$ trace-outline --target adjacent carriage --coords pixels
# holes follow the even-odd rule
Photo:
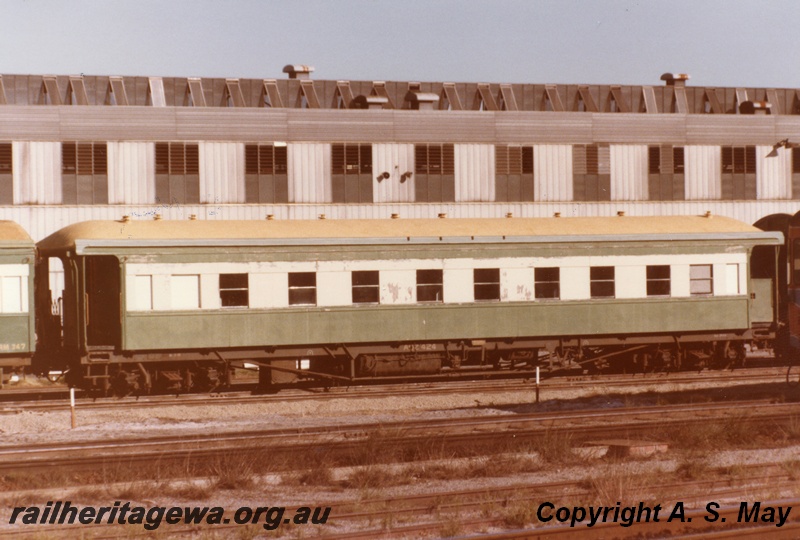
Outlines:
[[[580,364],[587,368],[608,364],[631,370],[742,361],[746,341],[775,332],[776,300],[771,278],[750,279],[750,257],[755,247],[773,250],[784,242],[781,233],[764,231],[721,216],[684,217],[328,220],[304,221],[208,221],[124,220],[72,224],[40,242],[37,274],[45,277],[54,258],[64,267],[64,289],[53,299],[47,287],[37,287],[37,305],[62,304],[60,317],[39,311],[40,345],[49,361],[67,363],[72,384],[107,389],[174,387],[201,389],[226,383],[232,365],[258,364],[262,387],[309,382],[324,385],[405,378],[528,372],[537,366],[552,370]]]
[[[0,384],[9,373],[30,365],[35,348],[33,285],[35,250],[34,242],[26,232],[17,224],[9,221],[0,221]]]

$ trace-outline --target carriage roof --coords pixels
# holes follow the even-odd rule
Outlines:
[[[39,242],[38,247],[45,251],[81,250],[86,247],[241,245],[363,244],[515,241],[520,242],[583,242],[621,240],[714,240],[737,239],[762,244],[778,244],[783,242],[780,233],[766,232],[733,219],[719,216],[621,217],[431,219],[339,220],[272,220],[254,221],[188,220],[147,220],[89,221],[69,225]]]

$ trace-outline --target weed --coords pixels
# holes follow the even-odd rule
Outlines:
[[[577,459],[575,455],[572,451],[572,438],[569,434],[561,433],[557,431],[547,430],[541,437],[537,438],[533,444],[533,448],[544,462],[556,464],[563,464],[574,463]]]
[[[402,483],[397,475],[383,467],[373,465],[359,468],[353,471],[343,483],[345,487],[352,488],[356,488],[361,490],[369,488],[375,489],[397,484]]]
[[[461,521],[457,515],[449,515],[443,522],[439,531],[439,536],[442,538],[449,538],[459,536],[463,530],[463,526]]]
[[[712,470],[705,460],[700,459],[689,458],[679,463],[675,470],[676,474],[681,478],[688,480],[694,480],[702,478],[707,478]]]
[[[528,524],[538,521],[534,510],[534,506],[528,501],[523,500],[512,503],[502,509],[501,514],[502,521],[507,527],[516,528],[521,528]]]
[[[800,477],[800,460],[794,459],[790,459],[781,463],[781,468],[788,476],[790,480],[795,481]]]

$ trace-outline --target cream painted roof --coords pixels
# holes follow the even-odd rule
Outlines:
[[[12,221],[0,221],[0,243],[6,244],[9,243],[21,243],[31,245],[33,245],[33,240],[21,226]]]
[[[152,240],[159,246],[189,244],[194,245],[205,240],[214,243],[229,241],[285,240],[289,243],[296,239],[308,243],[316,238],[328,244],[337,239],[390,239],[454,237],[585,237],[608,236],[657,236],[666,238],[687,235],[707,237],[718,235],[743,234],[757,238],[776,238],[774,233],[765,233],[754,227],[729,218],[718,216],[671,216],[663,217],[504,218],[476,219],[309,220],[231,221],[197,220],[173,221],[165,220],[90,221],[69,225],[39,242],[38,246],[45,250],[74,249],[77,241],[84,245],[123,245],[127,243],[140,245]]]

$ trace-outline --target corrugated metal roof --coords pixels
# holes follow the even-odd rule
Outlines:
[[[737,237],[767,243],[781,243],[780,234],[763,232],[756,228],[732,219],[719,216],[664,216],[658,217],[544,218],[430,219],[346,220],[286,221],[278,220],[250,221],[171,221],[163,220],[141,221],[91,221],[72,224],[42,240],[37,246],[44,251],[80,250],[90,246],[156,245],[160,246],[218,244],[234,245],[305,244],[341,242],[374,243],[415,240],[454,241],[472,240],[495,241],[499,239],[524,241],[587,241],[607,239],[628,240],[693,240]]]

